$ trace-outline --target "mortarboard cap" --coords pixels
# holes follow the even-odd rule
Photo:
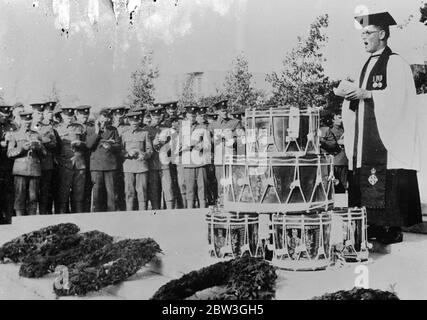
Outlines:
[[[393,17],[387,12],[380,12],[382,13],[377,13],[365,15],[357,16],[355,18],[358,23],[363,27],[365,27],[369,25],[374,25],[384,27],[392,26],[397,24]]]
[[[197,112],[202,114],[206,114],[208,110],[208,107],[203,105],[201,105],[200,107],[199,105]]]

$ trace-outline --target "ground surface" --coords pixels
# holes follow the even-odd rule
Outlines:
[[[215,262],[207,257],[207,246],[206,225],[204,219],[205,210],[182,210],[150,212],[79,214],[71,215],[40,216],[15,218],[12,225],[0,226],[0,245],[23,233],[61,222],[75,222],[83,231],[96,230],[104,231],[119,238],[151,237],[159,243],[164,252],[157,261],[149,264],[131,278],[119,285],[107,287],[99,292],[90,294],[85,297],[68,297],[60,299],[149,299],[161,285],[188,272]],[[427,235],[423,234],[405,233],[403,243],[384,248],[379,248],[382,253],[371,253],[370,261],[366,263],[370,288],[389,290],[392,285],[400,299],[427,299]],[[276,299],[308,299],[325,293],[354,287],[356,278],[361,274],[355,274],[357,264],[329,270],[310,272],[293,272],[280,270],[277,285]],[[0,264],[0,300],[9,299],[56,299],[51,288],[56,275],[49,275],[41,279],[29,279],[18,277],[19,266],[12,264]]]

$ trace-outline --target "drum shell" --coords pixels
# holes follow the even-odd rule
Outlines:
[[[274,250],[274,255],[273,264],[283,269],[298,271],[313,270],[324,269],[330,265],[331,253],[330,239],[331,221],[331,215],[328,213],[319,214],[307,216],[308,215],[273,215],[272,219],[272,223]]]
[[[285,213],[306,213],[312,211],[324,211],[332,208],[334,195],[333,176],[333,157],[324,155],[293,158],[291,157],[239,158],[229,158],[224,165],[225,179],[224,202],[224,209],[233,212],[245,212],[268,213],[276,212]]]
[[[273,108],[265,110],[246,110],[245,116],[246,132],[252,132],[253,138],[248,141],[246,146],[248,153],[254,153],[266,151],[269,153],[278,153],[284,156],[290,156],[312,154],[320,154],[320,112],[318,108],[310,108],[302,109],[297,111],[297,117],[294,121],[295,114],[291,107],[285,107],[283,108]],[[264,133],[267,137],[266,141],[262,139]]]
[[[247,253],[251,256],[255,256],[256,249],[258,242],[258,216],[253,214],[222,213],[218,214],[209,213],[206,217],[208,228],[208,240],[211,250],[215,250],[215,252],[211,252],[211,256],[214,256],[218,258],[235,258]],[[249,250],[247,251],[243,248],[245,241],[245,232],[247,232]],[[231,251],[224,255],[224,251],[220,249],[228,245],[230,246]]]

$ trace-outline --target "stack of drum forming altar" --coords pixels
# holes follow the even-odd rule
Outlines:
[[[289,270],[318,270],[326,268],[338,260],[348,262],[362,262],[368,259],[367,225],[366,210],[362,208],[334,208],[334,179],[333,156],[320,153],[320,108],[308,108],[280,107],[265,109],[247,109],[245,115],[245,136],[246,154],[230,156],[224,160],[222,185],[223,205],[219,208],[213,208],[207,216],[209,252],[212,257],[223,258],[237,257],[246,253],[255,256],[264,257],[278,267]]]

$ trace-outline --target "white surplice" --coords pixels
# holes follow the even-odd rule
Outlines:
[[[417,106],[415,101],[416,91],[413,77],[411,69],[408,63],[399,55],[391,55],[388,62],[387,69],[387,88],[383,90],[372,90],[372,96],[374,103],[374,110],[379,133],[381,139],[387,151],[387,169],[406,169],[419,170],[420,161],[419,156],[419,138],[417,132]],[[355,128],[355,112],[349,109],[350,101],[344,100],[342,108],[342,112],[343,124],[345,133],[344,142],[346,153],[349,160],[349,170],[353,170],[353,155]],[[361,167],[362,148],[363,138],[363,122],[365,105],[364,100],[359,100],[359,126],[357,168]],[[366,85],[372,69],[378,58],[372,57],[366,71],[362,87],[366,89]],[[383,50],[380,50],[372,55],[380,54]]]

